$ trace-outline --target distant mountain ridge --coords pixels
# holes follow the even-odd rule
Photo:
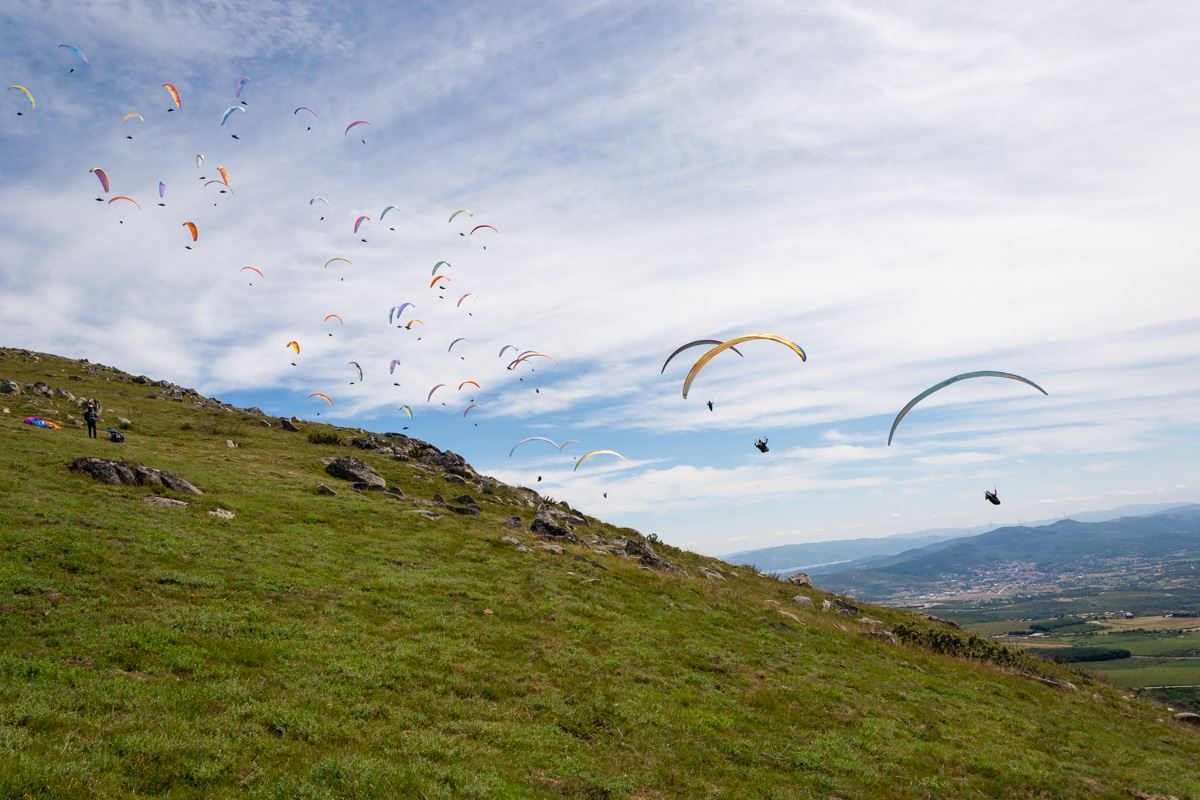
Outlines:
[[[1005,527],[999,523],[957,528],[936,528],[882,537],[849,539],[784,545],[741,551],[722,556],[722,560],[734,564],[751,564],[764,571],[788,574],[799,571],[821,574],[844,571],[852,566],[858,568],[874,566],[874,560],[952,540],[979,535]],[[1126,505],[1111,509],[1073,514],[1067,518],[1082,522],[1099,522],[1128,516],[1142,516],[1179,507],[1179,503]],[[1062,521],[1062,516],[1025,523],[1021,527],[1040,527]],[[870,558],[873,563],[857,563]]]
[[[982,591],[990,582],[998,584],[1026,581],[1033,585],[1060,580],[1063,575],[1126,571],[1130,574],[1155,564],[1200,557],[1200,504],[1188,504],[1137,516],[1128,516],[1097,522],[1080,522],[1069,518],[1044,526],[1011,526],[968,537],[933,544],[889,556],[858,560],[823,573],[821,586],[866,599],[889,599],[905,593],[928,593],[958,587],[966,591]]]

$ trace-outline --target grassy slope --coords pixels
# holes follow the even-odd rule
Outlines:
[[[527,527],[533,513],[472,490],[485,510],[481,518],[420,519],[404,501],[354,491],[324,475],[321,458],[350,450],[316,445],[247,417],[149,397],[157,391],[106,372],[77,382],[85,366],[46,355],[37,361],[0,350],[0,379],[38,380],[104,399],[108,423],[118,414],[134,420],[125,446],[87,440],[78,428],[47,432],[23,425],[27,398],[0,398],[0,498],[0,797],[780,797],[1126,797],[1132,791],[1200,797],[1200,737],[1158,708],[1076,675],[1079,692],[1061,690],[984,665],[864,638],[853,620],[795,606],[792,587],[743,571],[725,581],[705,579],[695,569],[710,560],[662,546],[659,552],[692,576],[648,572],[633,562],[569,547],[566,556],[537,551],[523,554],[500,542],[502,519],[519,512]],[[65,470],[70,459],[87,454],[126,458],[178,472],[207,492],[185,509],[152,508],[141,502],[146,489],[106,486]],[[421,481],[412,466],[353,449],[411,497],[459,494],[462,488]],[[913,616],[886,608],[867,608],[890,626]],[[317,482],[337,483],[337,498],[314,494]],[[230,522],[206,514],[218,506],[237,512]]]

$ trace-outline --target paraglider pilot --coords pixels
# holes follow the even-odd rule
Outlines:
[[[97,438],[97,422],[99,415],[97,405],[95,401],[88,401],[84,414],[84,418],[87,425],[88,433],[88,438]]]
[[[994,505],[1000,505],[1001,502],[995,489],[991,491],[985,490],[985,499]]]
[[[756,441],[754,445],[757,448],[763,453],[767,453],[769,449],[767,445],[767,439],[763,438]]]

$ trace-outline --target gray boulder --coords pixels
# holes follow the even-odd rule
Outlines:
[[[1174,715],[1174,719],[1179,722],[1195,726],[1200,726],[1200,714],[1189,712],[1179,712]]]
[[[69,390],[60,387],[53,390],[53,395],[58,398],[65,399],[69,401],[74,401],[75,397]]]
[[[520,545],[521,541],[515,537],[509,536],[504,536],[501,540],[502,542],[513,545]]]
[[[568,522],[564,519],[565,515],[550,506],[544,504],[539,507],[530,529],[533,533],[540,537],[576,543],[580,542],[579,538],[575,535]]]
[[[17,395],[21,394],[21,389],[19,384],[11,380],[6,380],[0,383],[0,394],[12,394]]]
[[[624,551],[644,565],[653,569],[668,571],[676,569],[673,565],[658,556],[647,542],[631,538],[625,542]]]
[[[332,460],[326,467],[326,472],[331,476],[356,483],[368,484],[382,489],[387,487],[385,480],[374,471],[368,464],[353,456],[344,456]]]
[[[145,504],[155,507],[168,508],[181,508],[189,506],[187,502],[175,499],[157,496],[147,496],[142,499]]]
[[[83,457],[75,460],[69,466],[69,470],[74,473],[87,475],[103,483],[114,485],[135,485],[139,482],[131,468],[123,462],[109,460],[92,457]]]
[[[465,486],[467,483],[466,479],[460,475],[448,472],[443,474],[443,479],[448,482],[456,485]]]
[[[279,418],[280,425],[284,430],[292,432],[299,432],[299,427],[294,424],[291,420],[285,417]]]
[[[810,587],[813,585],[809,576],[803,572],[797,572],[787,578],[787,582],[799,586],[806,586]]]
[[[510,530],[521,530],[523,526],[521,519],[517,516],[511,516],[505,520],[502,524],[503,527]]]
[[[132,427],[132,423],[129,419],[122,417],[117,417],[116,421],[119,428],[127,430]]]
[[[478,516],[482,513],[478,506],[471,506],[449,505],[447,508],[457,514],[464,515]]]
[[[329,496],[336,496],[336,491],[324,484],[319,484],[316,490],[318,494]]]
[[[792,598],[793,602],[810,608],[814,608],[814,604],[811,598],[803,595],[797,595]]]

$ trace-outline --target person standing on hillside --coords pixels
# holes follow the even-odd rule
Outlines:
[[[97,438],[97,422],[99,417],[98,402],[90,400],[85,407],[84,419],[87,424],[89,438]]]

